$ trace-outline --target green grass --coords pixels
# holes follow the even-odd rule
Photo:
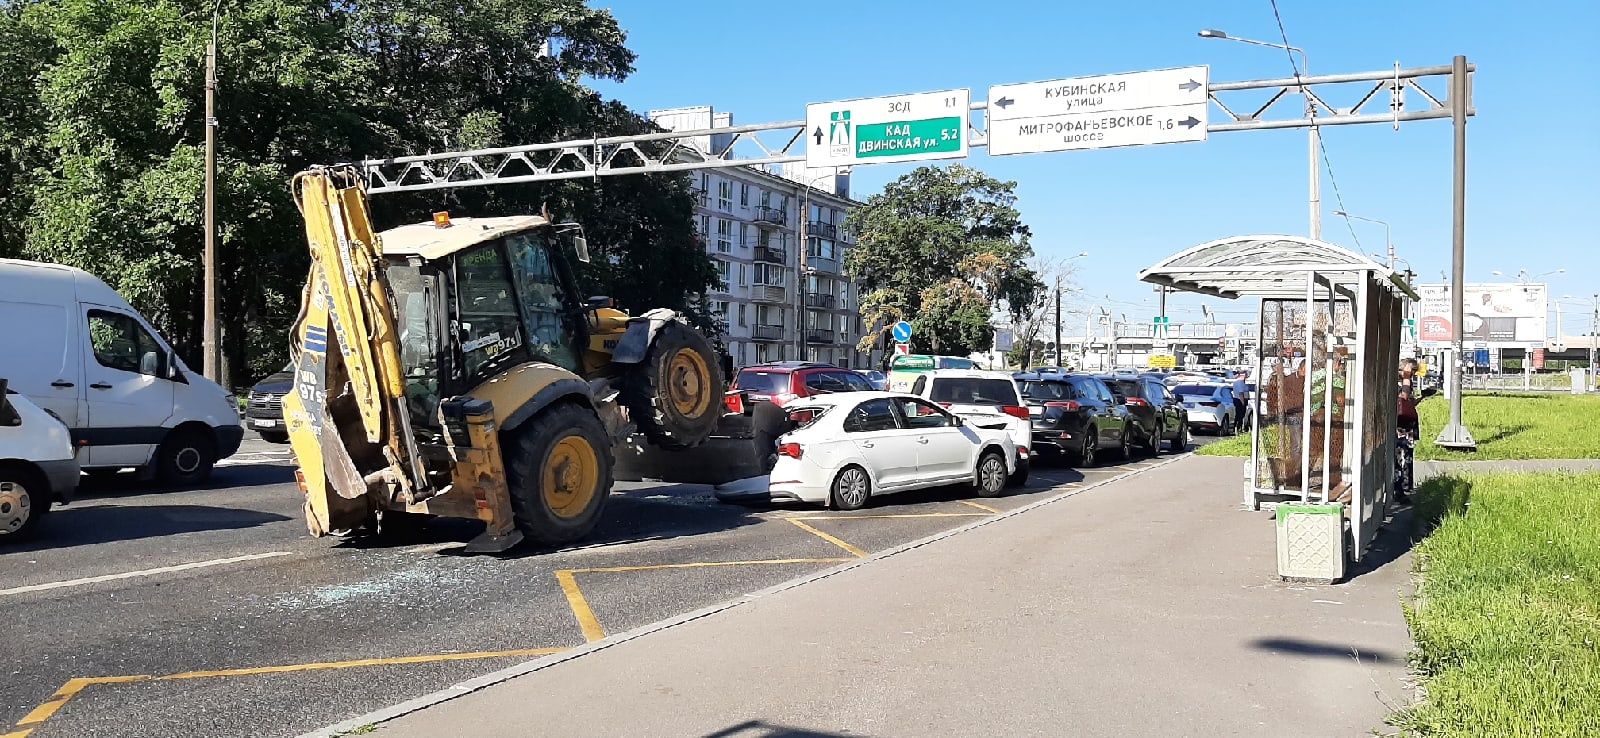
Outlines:
[[[1197,455],[1212,456],[1231,456],[1248,457],[1251,453],[1251,433],[1243,432],[1234,436],[1217,440],[1217,441],[1201,447],[1196,450]],[[1268,441],[1271,441],[1273,429],[1268,427]]]
[[[1463,399],[1463,420],[1479,446],[1474,453],[1461,453],[1435,446],[1432,442],[1448,422],[1449,402],[1442,397],[1436,396],[1423,401],[1419,406],[1421,441],[1416,448],[1416,458],[1421,460],[1587,459],[1600,457],[1600,434],[1592,430],[1600,426],[1600,396],[1548,393],[1498,394],[1468,394]]]
[[[1433,442],[1448,420],[1449,402],[1441,397],[1432,397],[1420,403],[1421,441],[1415,449],[1415,459],[1424,460],[1600,459],[1600,434],[1591,430],[1600,426],[1600,396],[1530,393],[1526,394],[1467,394],[1463,402],[1463,420],[1479,445],[1475,452],[1463,453],[1435,446]],[[1215,456],[1250,456],[1250,435],[1246,433],[1199,448],[1197,454]]]
[[[1390,722],[1413,734],[1450,738],[1470,736],[1538,736],[1553,738],[1600,736],[1600,473],[1547,473],[1434,478],[1419,488],[1416,516],[1424,527],[1438,526],[1416,549],[1418,592],[1405,611],[1416,645],[1412,660],[1426,694],[1425,699],[1394,714]]]

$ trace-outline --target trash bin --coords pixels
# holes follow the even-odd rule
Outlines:
[[[1344,504],[1302,504],[1280,503],[1276,508],[1277,552],[1279,574],[1284,580],[1332,583],[1344,578],[1346,558]]]

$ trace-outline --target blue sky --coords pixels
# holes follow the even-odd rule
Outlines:
[[[1265,41],[1281,40],[1269,1],[1104,3],[810,0],[787,6],[726,0],[611,0],[607,5],[629,34],[628,44],[639,56],[636,73],[623,84],[599,84],[601,92],[640,110],[706,104],[734,114],[736,124],[801,119],[805,103],[964,87],[979,101],[994,84],[1207,64],[1214,82],[1290,76],[1283,51],[1196,37],[1202,27]],[[1583,297],[1565,310],[1569,334],[1587,326],[1587,296],[1600,290],[1600,241],[1593,226],[1600,192],[1600,4],[1589,0],[1513,3],[1278,0],[1290,42],[1307,50],[1314,75],[1448,64],[1456,53],[1478,65],[1468,137],[1467,281],[1499,281],[1490,271],[1567,272],[1546,278],[1552,295]],[[1308,234],[1306,131],[1300,130],[1217,133],[1202,143],[1002,157],[975,151],[966,163],[1018,184],[1020,206],[1037,252],[1064,256],[1084,252],[1076,279],[1089,298],[1137,321],[1155,314],[1152,287],[1136,281],[1136,272],[1179,250],[1221,237],[1247,233]],[[1323,128],[1334,180],[1323,173],[1323,238],[1368,253],[1384,251],[1384,228],[1333,216],[1340,205],[1333,181],[1349,213],[1390,221],[1397,250],[1430,283],[1449,267],[1451,238],[1451,130],[1449,120]],[[856,168],[852,194],[862,200],[915,165],[885,165]],[[1200,298],[1183,296],[1168,301],[1175,321],[1198,319]],[[1212,300],[1221,317],[1241,320],[1254,313],[1244,303]]]

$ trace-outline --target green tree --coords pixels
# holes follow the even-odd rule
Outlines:
[[[386,0],[356,4],[309,0],[225,0],[221,6],[218,108],[218,253],[224,362],[238,384],[280,367],[286,359],[287,329],[298,309],[307,262],[302,224],[289,195],[288,177],[307,166],[506,143],[526,143],[652,131],[650,121],[582,85],[584,78],[622,80],[635,61],[613,16],[576,0]],[[198,365],[203,292],[201,281],[205,63],[213,3],[200,0],[0,0],[0,93],[9,103],[0,113],[0,254],[77,265],[106,280],[153,320],[189,364]],[[520,185],[376,197],[378,228],[425,219],[434,210],[493,216],[541,211],[585,223],[598,263],[586,271],[595,292],[613,294],[627,307],[671,306],[707,320],[702,295],[717,279],[710,260],[693,236],[687,183],[682,177],[636,176],[597,182]]]
[[[997,311],[1019,321],[1036,302],[1044,286],[1027,261],[1034,254],[1029,244],[1030,233],[1016,208],[1015,182],[1001,182],[975,169],[958,164],[946,167],[921,167],[889,184],[852,213],[847,224],[857,236],[857,244],[846,256],[845,269],[860,284],[862,313],[865,324],[878,326],[904,319],[913,324],[915,350],[958,355],[989,349],[992,342],[992,321]],[[878,339],[876,331],[860,341],[864,349]]]

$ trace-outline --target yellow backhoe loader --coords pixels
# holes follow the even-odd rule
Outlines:
[[[552,222],[548,215],[453,219],[441,212],[431,221],[374,233],[363,184],[352,169],[316,168],[296,175],[292,187],[305,221],[312,261],[299,315],[293,328],[294,390],[283,401],[309,528],[314,535],[398,526],[422,516],[472,517],[485,521],[487,530],[468,545],[469,552],[502,552],[523,540],[550,546],[574,542],[591,531],[600,517],[613,480],[613,446],[640,434],[661,449],[689,449],[710,436],[723,410],[722,368],[708,340],[671,310],[656,309],[634,317],[614,309],[609,298],[582,296],[568,254],[587,262],[587,243],[578,224]]]

